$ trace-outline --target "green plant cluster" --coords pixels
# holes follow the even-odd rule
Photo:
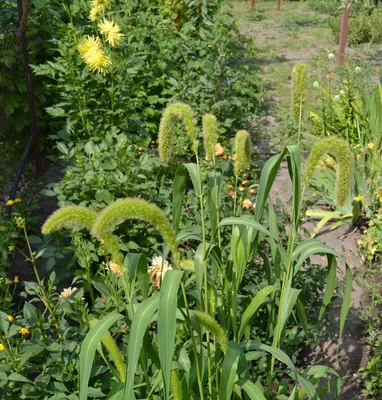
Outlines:
[[[64,6],[60,21],[56,21],[55,30],[50,49],[55,56],[46,63],[34,66],[34,71],[54,95],[55,105],[46,109],[60,126],[58,135],[62,138],[81,139],[95,137],[103,137],[105,133],[115,129],[131,137],[131,142],[139,136],[156,136],[158,129],[158,122],[164,105],[177,101],[185,101],[192,105],[198,116],[208,108],[222,121],[221,131],[230,131],[256,114],[261,98],[257,73],[246,66],[245,61],[248,56],[244,40],[239,34],[236,22],[230,14],[223,10],[219,2],[207,2],[200,7],[194,2],[184,2],[182,8],[187,18],[182,17],[180,25],[172,13],[165,18],[167,7],[159,2],[146,0],[140,1],[135,0],[125,3],[107,2],[107,10],[94,23],[89,20],[90,9],[87,3],[76,1],[71,6]],[[88,36],[99,36],[97,24],[111,15],[122,31],[123,37],[119,46],[111,48],[106,42],[104,47],[111,64],[104,73],[91,72],[89,68],[82,60],[77,48],[82,39]]]
[[[63,207],[45,222],[42,232],[53,234],[57,230],[72,227],[79,270],[63,290],[57,288],[55,273],[41,280],[36,262],[42,255],[29,248],[28,260],[35,274],[36,282],[25,284],[25,298],[18,313],[3,307],[0,319],[0,393],[8,399],[30,399],[67,398],[73,400],[101,397],[128,399],[191,398],[228,400],[233,397],[258,399],[285,398],[318,398],[329,391],[334,397],[338,396],[342,379],[334,369],[324,366],[297,368],[298,354],[304,344],[314,345],[320,325],[331,302],[343,291],[343,306],[339,323],[342,336],[350,301],[352,278],[350,268],[346,266],[346,285],[337,292],[336,275],[338,254],[318,240],[301,238],[300,232],[307,179],[303,179],[301,154],[297,146],[289,146],[265,163],[258,185],[251,184],[255,179],[253,170],[248,171],[249,141],[247,132],[240,131],[234,160],[243,166],[236,171],[235,188],[227,186],[224,174],[229,170],[233,176],[233,167],[219,147],[212,160],[202,161],[201,146],[192,146],[193,156],[189,162],[174,167],[168,188],[171,194],[169,209],[160,210],[157,206],[142,199],[123,198],[98,207],[95,212],[81,206]],[[282,162],[286,157],[293,188],[290,215],[279,215],[268,195]],[[132,253],[119,229],[127,226],[126,219],[136,227],[138,220],[142,236],[151,227],[160,237],[158,246],[147,250],[137,247]],[[327,268],[318,269],[311,264],[310,257],[317,254],[327,256]],[[179,126],[177,120],[172,120],[169,131],[175,140]],[[24,220],[18,219],[16,225],[26,233]],[[90,228],[90,237],[77,234]],[[146,255],[153,257],[149,268]]]

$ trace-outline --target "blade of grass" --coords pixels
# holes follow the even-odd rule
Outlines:
[[[113,312],[101,319],[97,324],[92,327],[86,336],[81,347],[80,356],[79,384],[80,390],[80,395],[79,393],[80,400],[87,400],[88,384],[97,347],[101,340],[101,339],[111,326],[117,321],[123,318],[121,314]]]
[[[164,399],[168,400],[170,393],[171,369],[175,346],[176,324],[177,296],[179,287],[183,272],[178,270],[169,270],[165,275],[162,284],[160,292],[158,319],[158,340],[159,356],[160,360],[164,386]]]

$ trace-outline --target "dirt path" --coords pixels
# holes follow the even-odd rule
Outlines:
[[[305,2],[289,2],[286,9],[281,12],[267,11],[254,14],[250,12],[250,2],[234,2],[233,13],[240,18],[242,35],[252,39],[255,52],[254,64],[260,68],[260,75],[266,83],[265,94],[265,114],[258,125],[257,140],[258,151],[268,153],[273,150],[277,150],[287,144],[296,142],[296,136],[289,137],[289,132],[280,131],[285,115],[289,114],[290,105],[291,73],[294,63],[303,62],[309,64],[312,83],[321,69],[321,61],[327,58],[327,53],[335,51],[336,44],[327,25],[326,17],[310,11]],[[324,364],[335,368],[345,379],[339,400],[360,400],[364,398],[361,393],[361,383],[358,370],[367,363],[369,347],[363,342],[363,328],[360,316],[366,297],[362,288],[362,267],[357,250],[357,243],[361,233],[353,231],[352,225],[348,224],[334,231],[325,230],[315,238],[329,245],[346,259],[347,264],[351,267],[354,277],[351,302],[351,308],[345,328],[344,337],[337,356],[339,328],[340,303],[334,306],[328,318],[329,326],[321,344],[304,358],[306,365]],[[292,189],[286,163],[280,170],[271,193],[273,199],[279,198],[285,206],[292,194]],[[336,278],[343,283],[345,275],[345,264],[340,262]],[[374,57],[363,48],[359,48],[358,52],[365,62],[369,62]],[[264,7],[274,7],[274,2],[259,2]],[[311,231],[314,226],[313,222],[307,222],[303,225]],[[321,257],[315,257],[312,261],[318,264],[324,264]],[[349,51],[354,54],[356,49]]]

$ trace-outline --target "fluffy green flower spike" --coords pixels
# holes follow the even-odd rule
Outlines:
[[[298,123],[302,115],[305,101],[305,97],[308,81],[307,72],[308,68],[306,64],[301,64],[296,65],[293,70],[292,77],[292,116],[294,120]]]
[[[144,221],[154,226],[160,233],[165,241],[173,252],[175,262],[179,265],[179,256],[177,250],[178,245],[175,233],[171,225],[161,210],[156,206],[144,200],[131,198],[117,200],[104,208],[101,213],[97,216],[92,229],[92,234],[98,238],[102,238],[108,233],[112,232],[115,226],[127,220],[131,219]]]
[[[213,333],[217,341],[218,341],[223,352],[225,354],[227,350],[227,339],[223,330],[220,325],[216,322],[216,320],[206,313],[201,311],[193,311],[194,314],[197,318],[200,324],[202,325],[208,330]]]
[[[59,209],[52,214],[45,222],[42,228],[42,233],[45,235],[50,234],[61,229],[70,227],[76,224],[84,226],[90,230],[95,220],[97,214],[93,211],[85,207],[81,206],[68,206]]]
[[[250,167],[251,151],[251,146],[250,137],[249,133],[245,130],[240,130],[235,137],[235,175],[237,176],[244,170]]]
[[[217,142],[218,137],[217,118],[212,114],[205,114],[202,121],[203,127],[203,134],[204,144],[206,156],[206,160],[212,160],[215,152],[215,146]]]
[[[172,137],[174,128],[178,121],[182,121],[186,129],[188,135],[195,141],[197,136],[196,129],[196,122],[192,108],[188,105],[181,103],[173,103],[166,108],[161,119],[160,124],[158,137],[159,145],[159,153],[161,160],[166,161],[166,162],[170,159],[172,152]]]
[[[323,155],[327,154],[334,158],[336,162],[336,204],[340,206],[344,205],[348,198],[351,190],[353,177],[353,164],[352,153],[346,141],[338,138],[328,138],[321,141],[314,146],[306,162],[305,183],[309,181],[314,172],[316,166]]]

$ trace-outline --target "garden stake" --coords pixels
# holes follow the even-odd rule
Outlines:
[[[350,9],[350,3],[346,0],[343,2],[344,8],[342,19],[341,29],[340,36],[339,50],[338,59],[339,63],[343,63],[345,58],[345,53],[348,30]]]

